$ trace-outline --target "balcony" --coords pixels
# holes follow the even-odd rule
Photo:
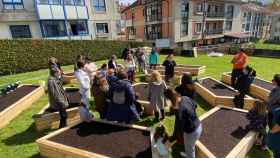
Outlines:
[[[217,29],[215,30],[206,30],[205,33],[207,35],[212,35],[223,34],[223,29]]]
[[[225,16],[226,15],[222,12],[207,12],[206,14],[208,18],[224,18]]]

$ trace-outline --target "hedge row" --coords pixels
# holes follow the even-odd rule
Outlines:
[[[107,59],[113,54],[120,56],[123,49],[131,47],[132,48],[140,46],[146,46],[151,44],[143,42],[113,41],[93,40],[0,40],[0,75],[5,75],[24,72],[32,71],[47,68],[47,59],[51,56],[58,58],[62,65],[69,65],[74,63],[74,58],[79,54],[88,55],[95,61],[100,60]]]

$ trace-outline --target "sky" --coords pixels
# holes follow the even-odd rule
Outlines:
[[[134,2],[135,1],[137,0],[121,0],[119,1],[125,4],[130,3],[130,4]],[[267,2],[271,0],[269,0],[262,0],[260,1]]]

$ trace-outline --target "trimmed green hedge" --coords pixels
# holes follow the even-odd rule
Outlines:
[[[113,54],[120,56],[123,49],[130,47],[132,48],[140,46],[149,46],[150,43],[141,42],[119,41],[88,40],[0,40],[0,75],[5,75],[24,72],[32,71],[47,68],[48,64],[47,63],[49,57],[52,56],[58,58],[62,65],[68,65],[73,64],[75,59],[78,54],[82,54],[85,55],[89,54],[94,61],[99,60],[107,59]]]

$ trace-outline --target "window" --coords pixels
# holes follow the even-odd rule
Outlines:
[[[151,40],[160,39],[162,36],[162,28],[161,24],[154,24],[150,25],[147,25],[145,28],[145,32],[147,40]]]
[[[63,2],[60,0],[37,0],[37,3],[40,4],[44,4],[57,5],[61,4]]]
[[[105,34],[109,33],[108,24],[106,23],[96,23],[96,33],[99,34]]]
[[[105,12],[106,11],[106,7],[105,0],[93,0],[94,10],[98,12]]]
[[[227,13],[226,14],[228,18],[232,18],[234,14],[234,6],[233,5],[229,5],[228,7],[227,5]]]
[[[49,20],[51,21],[45,20],[47,21],[41,21],[41,27],[43,34],[44,37],[58,37],[67,36],[66,26],[65,25],[65,21],[61,20]]]
[[[196,33],[200,33],[202,30],[202,24],[200,23],[196,23],[195,31]]]
[[[202,12],[203,10],[203,6],[200,2],[200,4],[197,4],[196,8],[196,12]]]
[[[74,5],[83,6],[84,4],[84,0],[64,0],[64,4],[67,5]]]
[[[14,38],[30,38],[32,37],[31,34],[30,30],[29,25],[11,25],[10,28],[11,34],[13,39]]]
[[[150,4],[145,7],[145,21],[148,22],[158,21],[162,20],[162,3],[158,2],[156,2],[151,4]]]
[[[231,31],[232,29],[232,21],[226,21],[226,22],[225,26],[226,24],[225,29],[227,31]],[[242,26],[243,28],[243,25]]]
[[[70,35],[76,36],[79,35],[88,35],[88,31],[87,22],[86,20],[70,20],[72,21],[68,21],[68,23],[70,27],[71,31],[70,29]]]
[[[188,19],[189,5],[188,1],[184,0],[182,0],[181,7],[181,35],[184,36],[188,35]]]
[[[3,0],[3,3],[4,9],[12,9],[10,10],[23,9],[24,8],[23,1],[21,0]]]

